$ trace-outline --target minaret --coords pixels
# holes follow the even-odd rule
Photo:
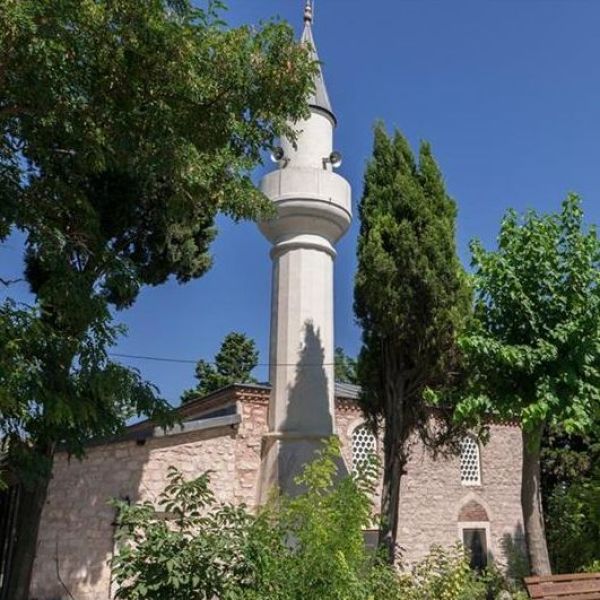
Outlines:
[[[341,156],[333,149],[333,135],[336,122],[320,67],[314,81],[314,92],[309,99],[310,117],[293,125],[299,134],[295,144],[283,138],[273,155],[279,167],[261,180],[261,190],[276,205],[277,217],[259,224],[260,230],[272,244],[271,257],[273,262],[270,349],[270,381],[272,387],[269,406],[268,433],[264,438],[260,496],[263,501],[274,485],[284,492],[294,492],[293,479],[326,439],[335,434],[334,409],[334,336],[333,267],[336,254],[334,246],[349,228],[351,221],[351,191],[349,183],[333,171],[341,162]],[[312,1],[306,0],[302,41],[310,47],[314,61],[318,59],[312,32],[313,14]]]

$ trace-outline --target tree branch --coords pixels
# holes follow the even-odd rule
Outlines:
[[[0,285],[4,285],[4,286],[8,287],[13,284],[23,282],[26,280],[22,278],[12,279],[13,280],[5,279],[0,277]]]
[[[59,552],[58,545],[59,547],[58,540],[58,536],[55,542],[55,557],[56,575],[59,582],[65,591],[72,600],[76,600],[72,594],[69,589],[64,582],[61,576],[60,571]]]

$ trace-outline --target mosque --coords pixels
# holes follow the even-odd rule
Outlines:
[[[119,438],[90,445],[84,461],[72,460],[64,453],[57,455],[40,529],[31,594],[37,600],[55,600],[72,596],[80,600],[108,600],[114,596],[110,560],[115,550],[115,512],[107,502],[112,498],[153,502],[165,486],[168,467],[175,466],[190,478],[211,469],[213,487],[218,500],[257,506],[273,486],[290,491],[293,478],[326,437],[339,436],[345,466],[350,472],[371,452],[378,452],[381,443],[366,429],[357,401],[358,387],[334,382],[333,277],[336,244],[352,222],[350,184],[336,172],[340,155],[334,150],[333,135],[337,122],[320,68],[310,100],[310,117],[296,126],[301,132],[295,145],[284,139],[274,153],[276,168],[262,179],[261,189],[277,208],[276,218],[259,224],[260,230],[272,244],[272,287],[269,385],[235,384],[187,403],[177,410],[182,424],[166,432],[147,421],[131,426]],[[423,446],[415,445],[402,486],[398,538],[405,567],[424,557],[432,544],[446,546],[462,541],[472,552],[474,566],[493,561],[502,568],[510,568],[515,550],[523,547],[521,501],[521,432],[515,425],[490,425],[490,440],[485,446],[469,435],[462,440],[460,456],[433,459]],[[318,59],[314,42],[312,4],[305,7],[303,39]],[[366,532],[367,538],[376,536],[376,532]]]

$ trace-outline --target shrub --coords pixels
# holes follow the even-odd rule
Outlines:
[[[296,497],[276,497],[255,515],[246,508],[218,502],[210,489],[210,472],[188,482],[175,467],[168,470],[169,483],[155,505],[148,502],[130,506],[117,500],[113,503],[118,509],[117,553],[113,560],[113,571],[117,588],[116,597],[125,600],[303,600],[315,598],[321,600],[484,600],[495,597],[503,586],[498,575],[477,576],[470,570],[468,557],[460,545],[446,550],[434,546],[429,556],[409,573],[400,573],[365,547],[363,531],[371,525],[372,493],[377,469],[373,463],[366,464],[356,476],[339,477],[337,471],[340,455],[338,442],[331,442],[296,480],[301,491]]]
[[[458,544],[445,550],[439,546],[433,546],[428,556],[409,573],[405,574],[401,578],[406,600],[424,600],[428,599],[445,600],[486,600],[486,586],[469,567],[469,559],[462,545]]]
[[[547,515],[548,543],[553,564],[556,572],[570,573],[579,571],[596,563],[600,563],[600,467],[596,467],[589,476],[573,483],[569,486],[557,485],[549,498]]]
[[[296,480],[303,492],[293,498],[283,497],[275,499],[255,516],[244,506],[234,506],[217,502],[210,488],[208,473],[192,481],[185,481],[181,473],[172,467],[169,471],[169,484],[159,498],[157,507],[148,502],[131,506],[119,501],[114,503],[119,511],[118,552],[113,561],[114,576],[118,586],[117,597],[130,600],[190,600],[216,597],[223,600],[290,600],[310,597],[337,600],[366,600],[374,597],[371,592],[383,577],[393,581],[393,575],[364,546],[363,530],[371,525],[371,497],[376,470],[373,464],[366,465],[357,476],[338,478],[336,465],[340,455],[337,442],[331,442]]]

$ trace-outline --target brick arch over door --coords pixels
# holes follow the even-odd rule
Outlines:
[[[459,513],[458,520],[460,522],[482,522],[489,521],[489,517],[487,511],[480,503],[473,499],[472,499],[463,505]]]

